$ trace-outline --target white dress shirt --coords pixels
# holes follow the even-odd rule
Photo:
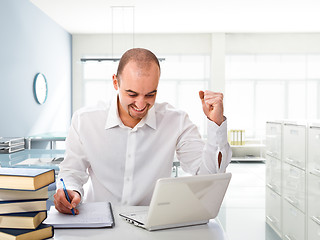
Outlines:
[[[64,161],[60,165],[59,178],[62,177],[68,189],[77,190],[81,195],[83,201],[109,201],[116,204],[127,205],[149,205],[155,184],[159,178],[171,176],[173,162],[175,153],[183,170],[194,175],[211,173],[224,172],[231,159],[231,150],[227,140],[227,123],[226,119],[220,126],[208,120],[208,135],[207,144],[203,141],[197,128],[190,120],[186,113],[176,109],[166,103],[157,103],[149,110],[147,115],[133,128],[125,126],[120,119],[117,108],[117,101],[115,97],[108,106],[81,109],[74,113],[70,129],[66,141],[66,152]],[[89,179],[88,192],[84,193],[83,186]],[[218,163],[218,155],[220,151],[222,155],[222,161],[219,169]]]

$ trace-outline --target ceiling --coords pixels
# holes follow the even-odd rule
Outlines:
[[[158,1],[150,0],[29,0],[33,3],[71,34],[117,33],[125,32],[144,33],[199,33],[222,32],[236,33],[241,32],[320,32],[320,0],[162,0]]]

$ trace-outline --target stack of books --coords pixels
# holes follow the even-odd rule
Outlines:
[[[12,153],[26,149],[25,148],[25,139],[20,137],[21,138],[13,137],[0,137],[0,153]]]
[[[53,226],[41,223],[47,218],[47,208],[46,204],[48,197],[48,185],[55,182],[55,173],[53,169],[41,169],[19,168],[0,168],[0,239],[8,239],[12,240],[25,239],[30,239],[37,240],[49,238],[53,236],[54,232]]]

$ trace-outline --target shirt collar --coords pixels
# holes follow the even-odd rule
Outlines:
[[[144,119],[145,124],[146,124],[153,129],[156,130],[156,118],[155,109],[155,105],[153,105],[151,109],[149,109],[148,113],[139,123],[143,121]]]
[[[118,110],[117,107],[117,94],[112,100],[110,104],[110,106],[106,122],[105,129],[109,129],[114,127],[123,125],[119,116]]]
[[[109,129],[117,126],[124,127],[125,127],[121,120],[118,112],[118,108],[117,103],[118,95],[116,95],[112,100],[110,104],[109,112],[107,118],[105,126],[105,129]],[[156,129],[156,121],[155,106],[152,106],[151,110],[150,108],[148,112],[148,114],[134,127],[137,128],[141,127],[145,124],[152,128],[152,129]]]

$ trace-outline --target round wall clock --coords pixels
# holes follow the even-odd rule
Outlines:
[[[44,104],[47,99],[48,89],[47,81],[45,77],[42,73],[38,73],[35,77],[34,82],[34,92],[36,101],[40,104]]]

